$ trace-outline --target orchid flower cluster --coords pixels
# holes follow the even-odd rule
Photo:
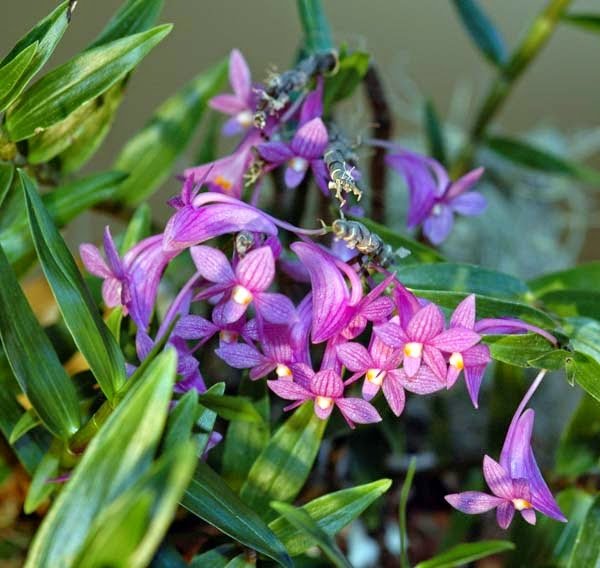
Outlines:
[[[248,370],[250,380],[264,380],[273,393],[287,402],[286,411],[311,400],[316,416],[324,420],[337,411],[350,426],[380,422],[385,406],[397,417],[405,408],[406,394],[425,395],[452,388],[462,374],[473,405],[477,408],[480,389],[491,355],[481,336],[488,333],[538,333],[554,344],[556,340],[545,331],[515,319],[477,319],[475,295],[467,295],[447,320],[440,306],[415,296],[386,268],[372,264],[365,268],[360,258],[340,249],[343,242],[326,246],[324,229],[301,229],[258,209],[256,191],[248,203],[242,200],[244,177],[256,155],[265,162],[264,172],[283,165],[286,186],[297,187],[310,169],[323,192],[328,193],[329,174],[322,158],[329,140],[322,114],[323,80],[317,79],[316,89],[268,120],[264,131],[252,126],[257,99],[244,58],[236,50],[231,54],[230,75],[233,94],[219,95],[210,104],[230,116],[223,129],[225,135],[244,133],[243,140],[231,156],[186,171],[181,194],[168,202],[175,210],[162,233],[146,238],[120,257],[108,227],[104,236],[104,257],[95,245],[82,245],[80,253],[87,270],[103,279],[103,299],[108,307],[120,306],[136,325],[136,348],[139,362],[146,358],[155,344],[165,341],[178,352],[178,393],[207,390],[196,354],[210,350],[230,368]],[[530,447],[534,412],[523,408],[531,395],[531,389],[511,423],[499,464],[486,456],[483,471],[494,496],[473,492],[447,496],[448,501],[461,512],[478,513],[497,507],[499,525],[507,527],[517,509],[529,523],[535,522],[534,509],[559,520],[565,520],[541,476]],[[482,174],[481,168],[452,183],[444,169],[431,159],[405,151],[388,156],[390,164],[406,173],[411,194],[411,224],[424,223],[424,231],[434,243],[448,235],[454,213],[477,214],[486,205],[479,194],[467,191]],[[152,325],[159,286],[166,268],[178,255],[189,254],[196,270],[175,296],[156,330]],[[295,123],[295,132],[285,141],[281,134],[285,121]]]

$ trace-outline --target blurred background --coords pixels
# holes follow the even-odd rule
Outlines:
[[[449,1],[331,0],[325,2],[336,40],[370,52],[378,63],[395,116],[394,136],[417,148],[423,148],[421,121],[424,96],[432,99],[451,133],[469,125],[478,102],[484,94],[494,72],[470,41]],[[168,0],[161,20],[175,24],[172,34],[136,69],[115,124],[102,148],[86,169],[93,172],[108,168],[125,141],[146,123],[156,106],[197,73],[227,55],[236,46],[246,55],[256,80],[264,78],[269,68],[285,69],[295,56],[301,33],[293,1],[270,0],[199,2]],[[518,83],[495,123],[493,131],[533,141],[560,154],[598,164],[600,145],[600,83],[597,66],[600,49],[599,35],[561,24],[539,57]],[[491,200],[497,213],[493,219],[485,215],[481,221],[506,242],[506,221],[514,235],[515,215],[522,217],[523,229],[538,231],[541,248],[534,253],[545,256],[545,270],[562,267],[575,259],[588,260],[597,258],[599,233],[594,192],[573,189],[573,180],[545,179],[542,175],[532,185],[553,187],[547,192],[522,190],[504,214],[500,211],[507,203]],[[49,64],[51,69],[87,45],[119,6],[120,0],[80,0],[70,27]],[[480,3],[501,31],[509,48],[515,45],[546,2],[542,0],[484,0]],[[6,51],[28,29],[57,3],[52,0],[4,0],[14,5],[0,20],[0,36]],[[490,243],[490,250],[464,254],[465,238],[473,242],[473,234],[460,235],[460,229],[447,246],[462,259],[473,260],[531,277],[539,270],[524,270],[522,262],[511,261],[497,266],[497,240],[484,234]],[[91,222],[85,215],[72,225],[69,236],[71,243],[98,239],[104,219]],[[360,101],[356,101],[349,114],[349,130],[366,133],[370,114]],[[163,202],[179,188],[175,179],[153,198],[155,217],[163,220],[169,213]],[[575,0],[571,12],[593,12],[599,8],[599,0]],[[391,207],[388,216],[389,224],[402,227],[404,210]],[[550,231],[548,219],[566,208],[570,210],[568,219],[558,219]],[[393,175],[390,184],[401,185],[399,177]],[[518,187],[522,178],[514,180],[511,186]],[[553,203],[546,207],[549,194]]]

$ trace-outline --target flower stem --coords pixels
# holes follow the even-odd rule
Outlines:
[[[491,121],[497,114],[509,96],[517,80],[536,57],[549,40],[564,12],[572,0],[550,0],[546,7],[535,19],[522,42],[514,52],[506,65],[501,69],[489,88],[488,92],[477,113],[469,134],[469,138],[460,153],[453,167],[452,175],[456,178],[465,173],[470,167],[478,144],[485,136],[487,128]]]
[[[321,0],[297,0],[297,7],[301,24],[305,35],[305,42],[304,46],[308,53],[314,53],[333,49],[333,41],[332,36],[323,5]]]

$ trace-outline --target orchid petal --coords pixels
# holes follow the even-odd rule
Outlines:
[[[228,115],[236,114],[248,109],[246,102],[235,95],[231,94],[220,94],[210,99],[208,104],[213,109]]]
[[[251,79],[249,67],[244,57],[239,50],[233,49],[230,55],[229,64],[229,78],[231,86],[235,94],[242,100],[248,100],[251,94]]]
[[[476,345],[481,339],[480,335],[473,331],[472,330],[460,327],[453,327],[441,333],[430,340],[430,344],[442,351],[449,353],[460,353]]]
[[[334,398],[338,398],[343,395],[344,387],[343,381],[339,375],[330,369],[327,369],[320,371],[313,376],[311,382],[311,390],[315,395],[320,396]]]
[[[275,264],[272,249],[268,246],[264,246],[251,251],[242,258],[236,267],[235,272],[238,281],[245,287],[253,292],[260,292],[266,290],[272,282],[275,274]]]
[[[507,529],[510,525],[512,521],[514,514],[515,509],[512,503],[508,502],[505,502],[498,506],[496,514],[497,518],[498,525],[503,529]]]
[[[255,367],[265,362],[265,358],[255,347],[242,343],[237,343],[233,344],[226,344],[215,350],[215,353],[230,366],[237,369],[243,369]]]
[[[291,144],[291,148],[295,155],[311,160],[322,157],[328,143],[328,135],[327,130],[321,118],[316,117],[299,128],[293,138]]]
[[[364,424],[380,422],[382,419],[378,412],[370,403],[365,400],[357,398],[345,398],[336,400],[336,404],[346,420],[355,423]]]
[[[473,329],[475,324],[476,310],[476,295],[471,294],[460,302],[452,314],[450,322],[450,327],[461,327],[467,329]]]
[[[341,344],[337,348],[337,355],[342,364],[348,368],[351,372],[363,372],[374,366],[374,363],[371,356],[365,347],[357,343],[351,342]]]
[[[395,415],[398,416],[402,413],[405,405],[405,399],[406,397],[404,389],[398,377],[400,371],[393,370],[387,372],[386,377],[383,382],[382,387],[383,393],[390,408]]]
[[[424,395],[439,391],[446,387],[433,372],[428,366],[422,366],[413,378],[409,377],[403,368],[397,371],[397,376],[404,389],[415,394]]]
[[[198,245],[190,249],[191,256],[198,271],[201,276],[210,282],[221,284],[233,282],[235,278],[234,273],[228,260],[224,253],[217,249],[208,246]]]
[[[295,309],[290,299],[285,295],[278,293],[260,293],[255,296],[254,303],[256,311],[267,321],[274,324],[283,324],[288,323],[294,317]]]
[[[312,398],[312,394],[299,385],[289,380],[267,380],[267,386],[281,398],[288,400],[307,400]]]
[[[447,365],[445,358],[438,349],[429,345],[425,345],[423,349],[423,353],[422,355],[424,363],[429,367],[443,384],[446,385]],[[406,356],[404,365],[406,366]]]
[[[432,303],[430,303],[418,311],[411,319],[407,327],[407,334],[411,341],[424,342],[436,336],[442,332],[444,325],[444,317],[439,307]]]
[[[489,511],[505,503],[504,499],[481,492],[475,491],[469,491],[465,492],[446,495],[445,500],[455,508],[464,513],[471,514],[477,514]]]
[[[284,180],[286,187],[290,189],[294,189],[299,186],[305,177],[308,166],[308,162],[306,165],[306,169],[297,169],[293,167],[289,166],[285,169],[284,176]]]
[[[399,325],[395,323],[388,323],[373,327],[374,334],[383,342],[391,347],[399,348],[403,347],[405,343],[409,341],[405,333]]]
[[[186,340],[195,340],[204,338],[212,335],[218,331],[218,327],[212,322],[198,315],[185,315],[176,324],[174,331],[174,334]]]
[[[452,182],[444,197],[448,200],[454,199],[463,194],[479,181],[484,172],[484,167],[480,167],[473,170],[464,175],[454,182]]]
[[[484,477],[488,485],[494,494],[507,500],[511,500],[519,495],[513,494],[513,484],[510,474],[497,462],[487,455],[485,455],[483,462],[483,471]]]
[[[97,247],[91,244],[81,244],[79,250],[81,259],[87,271],[96,276],[103,278],[109,278],[113,275],[111,270],[106,263]]]
[[[486,198],[481,194],[477,192],[469,192],[469,193],[461,195],[452,200],[449,205],[453,211],[465,216],[474,216],[483,213],[486,209],[488,204]]]
[[[275,164],[281,164],[293,158],[294,154],[285,143],[278,141],[273,141],[257,145],[257,149],[261,157],[268,162]]]
[[[423,223],[423,231],[426,237],[435,245],[440,245],[449,235],[452,230],[454,221],[452,209],[448,206],[444,204],[439,203],[435,207],[439,208],[436,213],[432,213]]]

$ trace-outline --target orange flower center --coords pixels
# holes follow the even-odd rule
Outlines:
[[[220,175],[218,175],[213,181],[213,183],[220,187],[225,191],[230,191],[233,186],[232,182],[226,178]]]
[[[405,344],[404,349],[404,356],[416,358],[421,357],[423,348],[423,344],[418,342],[410,342]]]
[[[242,305],[248,305],[252,301],[253,297],[252,293],[247,289],[241,285],[237,285],[233,288],[232,295],[232,300],[236,303]]]
[[[381,386],[385,377],[386,372],[380,369],[369,369],[366,374],[366,380],[373,384],[377,386]]]
[[[528,509],[532,508],[532,504],[528,501],[524,499],[518,498],[512,499],[512,501],[514,506],[517,511],[521,511],[525,509]]]
[[[279,378],[288,378],[292,376],[292,372],[290,368],[288,366],[284,364],[278,364],[276,368],[276,373]]]
[[[450,365],[460,371],[460,370],[464,369],[464,361],[462,356],[461,353],[455,353],[457,352],[451,354],[451,356],[449,360]]]
[[[331,407],[333,403],[333,402],[332,398],[328,397],[321,396],[317,396],[316,398],[316,402],[317,406],[323,410],[325,410]]]

